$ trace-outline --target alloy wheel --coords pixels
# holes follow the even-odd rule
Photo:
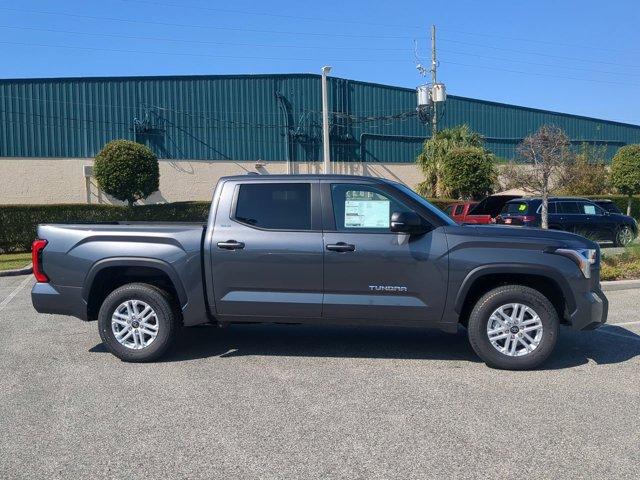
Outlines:
[[[157,315],[151,306],[144,301],[132,299],[121,303],[114,311],[112,315],[111,322],[112,331],[117,341],[122,345],[128,348],[137,350],[142,349],[150,345],[157,337],[159,326]]]
[[[487,336],[493,347],[501,353],[508,356],[524,356],[535,350],[540,344],[543,334],[543,327],[541,319],[531,307],[518,303],[510,303],[501,306],[492,313],[487,324]]]

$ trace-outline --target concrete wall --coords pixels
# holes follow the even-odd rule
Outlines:
[[[11,158],[1,158],[0,163],[0,204],[102,203],[119,203],[100,192],[93,178],[85,179],[83,171],[84,165],[93,165],[93,159]],[[166,160],[160,160],[160,190],[144,201],[145,203],[169,202],[195,200],[209,200],[214,186],[221,176],[247,173],[251,171],[257,171],[262,174],[278,174],[287,172],[286,162],[270,162],[263,166],[256,167],[256,162]],[[333,164],[334,173],[364,175],[387,178],[402,182],[413,188],[421,181],[421,174],[415,164],[349,162]],[[292,163],[293,173],[321,173],[322,163]]]

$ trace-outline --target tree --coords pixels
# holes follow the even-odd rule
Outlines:
[[[456,127],[440,130],[431,138],[425,141],[422,152],[418,155],[417,162],[426,179],[418,185],[418,190],[421,195],[433,197],[434,196],[442,196],[448,193],[442,181],[442,177],[446,154],[453,149],[459,147],[483,147],[483,140],[480,134],[471,131],[467,125],[462,125]]]
[[[455,197],[466,199],[476,199],[486,195],[491,192],[497,178],[493,154],[479,147],[457,147],[448,152],[445,158],[442,174],[442,181],[446,189]]]
[[[551,193],[565,186],[570,179],[569,169],[572,163],[572,155],[569,148],[570,144],[569,139],[561,128],[551,125],[543,125],[536,133],[526,137],[517,147],[517,153],[520,164],[510,163],[503,173],[510,179],[512,183],[541,193],[542,200],[541,217],[541,228],[548,228],[548,198]]]
[[[573,162],[567,170],[568,178],[562,192],[571,195],[597,195],[604,194],[608,188],[608,172],[606,164],[605,154],[606,150],[604,146],[595,146],[584,142],[580,147],[579,151],[573,157]]]
[[[133,205],[136,201],[147,197],[159,189],[159,168],[157,156],[147,147],[132,141],[120,139],[107,143],[95,158],[94,171],[98,185],[103,191],[119,200],[127,202],[129,206]]]
[[[640,144],[632,144],[620,148],[615,155],[612,161],[611,174],[611,184],[622,194],[628,196],[627,215],[631,215],[632,200],[632,196],[640,193]]]

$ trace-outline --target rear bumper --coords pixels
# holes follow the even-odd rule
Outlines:
[[[601,290],[598,288],[595,290],[581,293],[576,295],[576,309],[570,316],[569,320],[574,330],[591,330],[597,328],[607,322],[608,308],[608,300]]]
[[[32,304],[38,313],[56,314],[73,316],[87,321],[87,307],[86,303],[82,297],[82,287],[77,287],[59,286],[49,283],[36,283],[33,287],[31,293]]]

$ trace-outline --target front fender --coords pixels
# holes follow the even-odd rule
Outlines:
[[[510,263],[500,263],[494,264],[479,266],[469,272],[463,281],[455,299],[454,309],[457,314],[461,314],[466,297],[471,287],[477,279],[487,275],[498,274],[512,274],[516,275],[520,274],[537,275],[548,278],[555,282],[561,290],[567,306],[570,312],[574,311],[576,307],[574,296],[567,280],[561,272],[553,268],[545,265]]]

